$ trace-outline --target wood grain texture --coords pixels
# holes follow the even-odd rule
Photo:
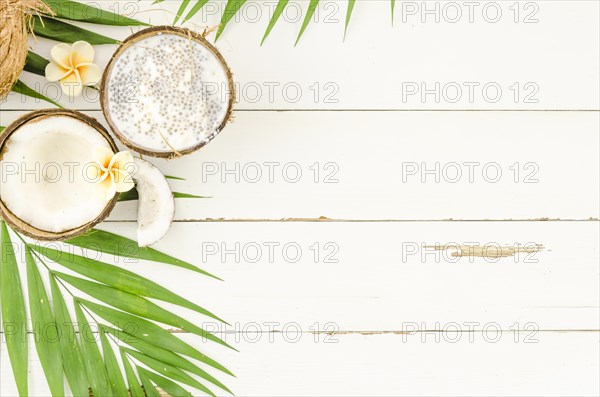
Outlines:
[[[166,174],[182,177],[187,181],[171,181],[173,190],[213,197],[205,200],[177,200],[176,219],[259,219],[318,218],[367,220],[512,219],[587,219],[600,217],[599,135],[600,121],[597,113],[545,112],[539,113],[503,112],[240,112],[235,114],[236,120],[208,145],[197,153],[172,161],[151,160]],[[136,220],[135,203],[122,204],[110,217],[114,220]],[[24,112],[4,112],[0,115],[0,123],[8,123]],[[89,112],[93,116],[104,122],[100,112]]]
[[[485,1],[475,8],[472,23],[465,2],[427,2],[427,8],[439,7],[440,15],[423,13],[424,2],[397,2],[394,28],[389,24],[390,0],[357,0],[346,41],[342,42],[346,2],[324,0],[297,47],[292,46],[302,22],[292,23],[297,9],[305,12],[308,1],[295,1],[287,18],[283,16],[262,48],[259,44],[276,2],[246,2],[239,21],[230,24],[217,44],[233,70],[240,94],[233,123],[200,152],[174,161],[152,160],[166,174],[184,177],[186,181],[170,181],[173,190],[202,195],[211,199],[177,201],[176,223],[156,248],[195,264],[227,280],[221,283],[166,265],[101,258],[152,279],[225,318],[233,325],[225,328],[187,311],[160,304],[218,334],[242,352],[236,354],[182,332],[178,334],[233,370],[238,378],[223,380],[238,396],[599,396],[600,288],[600,173],[599,108],[600,33],[598,0],[516,2],[519,13],[515,23],[515,2],[496,2],[503,13],[500,21],[490,22],[483,16],[484,5],[492,18],[495,10]],[[154,7],[151,0],[136,2],[97,1],[104,8],[157,24],[171,23],[180,1],[165,1]],[[58,86],[25,72],[22,80],[70,108],[83,109],[103,123],[96,91],[90,90],[74,101],[54,97]],[[134,238],[136,203],[121,203],[101,228]],[[50,105],[12,94],[0,107],[0,125],[4,126],[29,110]],[[200,29],[217,24],[226,1],[212,1],[185,26]],[[15,396],[16,390],[4,345],[0,344],[0,396]],[[43,397],[49,394],[34,350],[30,354],[30,395]],[[453,256],[453,246],[470,246],[524,250],[499,259],[481,249],[479,255]],[[132,32],[129,28],[105,27],[97,31],[121,40]],[[116,46],[96,46],[97,61],[103,68]],[[40,38],[34,50],[47,58],[52,43]],[[454,23],[451,17],[458,6],[463,18]],[[490,100],[496,86],[503,92],[496,102]],[[452,102],[457,86],[462,90],[460,99]],[[468,85],[477,84],[470,99]],[[488,98],[480,89],[489,84]],[[423,87],[434,91],[421,97]]]
[[[238,376],[226,382],[239,397],[274,396],[444,396],[448,395],[475,396],[597,396],[600,388],[594,380],[600,367],[597,353],[598,335],[591,333],[563,333],[549,332],[532,335],[528,333],[503,333],[495,344],[490,333],[488,341],[481,335],[474,335],[472,340],[465,334],[451,342],[450,336],[435,343],[435,335],[336,335],[332,337],[304,334],[294,343],[291,337],[286,340],[280,335],[239,335],[237,343],[232,335],[229,340],[241,352],[209,352],[219,354]],[[2,396],[13,396],[16,390],[10,373],[3,365],[1,374],[3,381],[1,386]],[[41,377],[34,377],[30,385],[31,396],[48,396],[47,388]],[[40,363],[33,356],[30,362],[30,371],[35,374],[41,371]],[[3,344],[0,351],[2,361],[6,360],[6,351]]]
[[[600,321],[598,292],[600,288],[598,241],[600,237],[596,222],[527,222],[441,223],[437,222],[335,223],[235,223],[177,223],[156,248],[195,264],[225,280],[221,282],[171,266],[120,258],[84,251],[85,255],[134,271],[178,293],[230,322],[232,326],[226,327],[194,312],[160,303],[166,308],[214,332],[247,331],[257,326],[263,331],[297,326],[304,331],[400,332],[414,329],[451,330],[453,324],[477,324],[477,329],[489,324],[502,329],[579,330],[597,330]],[[544,247],[540,252],[519,253],[511,258],[454,257],[451,253],[427,247],[466,245],[494,250],[499,246],[531,247],[540,244]],[[135,239],[135,223],[109,222],[101,227]],[[67,252],[82,253],[80,249],[67,248]],[[63,268],[52,265],[62,272],[71,273]],[[129,252],[126,246],[120,251]]]

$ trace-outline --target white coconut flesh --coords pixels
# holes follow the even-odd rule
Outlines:
[[[82,226],[96,219],[103,211],[110,200],[98,192],[98,184],[85,177],[84,171],[86,166],[92,162],[95,148],[102,147],[111,148],[106,139],[95,129],[89,125],[72,117],[62,116],[51,116],[38,120],[34,120],[23,125],[13,132],[5,142],[0,165],[1,174],[0,183],[0,199],[13,214],[35,228],[49,232],[59,233]]]
[[[203,142],[210,140],[218,131],[227,114],[229,103],[230,89],[226,69],[217,57],[201,43],[189,38],[166,32],[143,38],[126,48],[114,61],[106,82],[107,92],[108,111],[113,127],[135,146],[155,152],[165,152],[182,151],[193,148]]]
[[[175,201],[166,178],[159,170],[150,163],[137,157],[135,160],[135,171],[132,176],[135,182],[139,197],[138,202],[138,223],[137,234],[138,246],[143,247],[148,246],[157,242],[166,234],[170,227],[174,217],[175,207]]]

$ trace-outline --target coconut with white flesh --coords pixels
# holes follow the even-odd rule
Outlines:
[[[41,240],[57,240],[72,237],[83,233],[106,217],[118,198],[99,193],[99,185],[87,178],[84,171],[93,161],[94,149],[102,147],[116,152],[116,147],[109,135],[97,121],[77,112],[64,110],[44,110],[31,113],[14,122],[1,134],[0,145],[0,209],[2,216],[12,227],[25,234]]]
[[[175,201],[167,180],[160,170],[147,161],[139,158],[135,158],[135,171],[131,175],[135,182],[139,197],[138,206],[138,219],[137,238],[139,247],[145,247],[155,243],[161,239],[168,231],[174,218],[175,208]]]
[[[231,115],[235,94],[235,89],[231,72],[221,54],[203,36],[188,29],[160,26],[143,30],[129,37],[116,52],[104,72],[101,90],[101,106],[108,123],[115,134],[126,146],[146,155],[169,158],[189,153],[205,145],[224,128]]]

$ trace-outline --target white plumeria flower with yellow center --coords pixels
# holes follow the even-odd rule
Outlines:
[[[122,151],[115,154],[109,149],[104,147],[99,147],[95,149],[93,166],[96,173],[95,180],[99,185],[101,191],[107,200],[112,199],[117,192],[121,193],[131,190],[134,186],[133,180],[128,170],[133,171],[134,162],[133,157],[129,151]]]
[[[94,85],[100,81],[101,77],[101,72],[99,67],[93,63],[95,53],[93,47],[88,43],[84,41],[78,41],[70,45],[62,43],[55,46],[51,49],[51,62],[46,66],[45,73],[46,78],[51,82],[59,81],[62,89],[64,93],[72,97],[80,95],[85,84],[87,86]]]

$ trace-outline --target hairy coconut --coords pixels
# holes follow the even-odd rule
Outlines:
[[[190,153],[204,146],[224,128],[231,116],[235,99],[235,88],[231,72],[220,52],[201,35],[188,29],[166,26],[158,26],[142,30],[127,38],[114,54],[104,72],[101,85],[101,104],[104,115],[111,129],[126,146],[143,154],[156,157],[171,158]]]
[[[98,184],[85,178],[83,170],[93,161],[93,150],[100,145],[117,152],[115,143],[109,134],[96,120],[76,111],[57,109],[47,109],[26,114],[9,125],[0,135],[0,168],[2,176],[0,183],[0,215],[13,229],[38,240],[63,240],[83,234],[107,217],[117,201],[118,195],[110,198],[98,193]]]
[[[28,34],[32,29],[33,17],[40,14],[54,15],[46,3],[40,0],[0,0],[0,74],[0,100],[4,99],[9,92],[21,73],[24,67],[28,50],[27,38]]]

